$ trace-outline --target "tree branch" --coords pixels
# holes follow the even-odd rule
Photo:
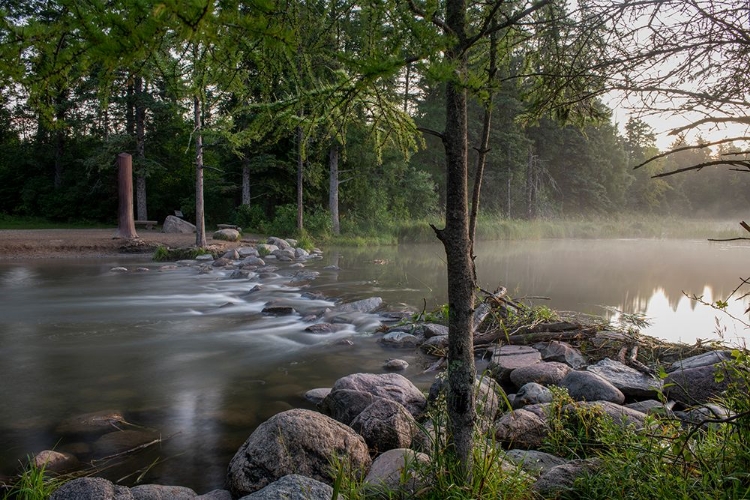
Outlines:
[[[725,160],[714,160],[712,161],[704,162],[688,167],[681,168],[671,171],[653,175],[652,178],[658,178],[670,176],[679,173],[695,170],[700,170],[706,167],[722,165],[729,165],[743,167],[749,171],[750,171],[750,160],[737,161]],[[745,170],[737,170],[740,171],[747,171]]]
[[[683,151],[696,149],[700,149],[729,142],[745,140],[745,141],[750,140],[750,137],[738,137],[728,138],[716,141],[694,145],[686,146],[671,150],[652,157],[645,161],[633,167],[634,170],[638,169],[658,159]],[[732,155],[736,153],[728,153]]]
[[[445,136],[441,133],[431,129],[423,127],[417,127],[417,130],[423,133],[427,134],[432,135],[441,139],[441,140],[445,140]]]

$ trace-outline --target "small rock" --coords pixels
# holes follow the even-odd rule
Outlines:
[[[555,467],[542,474],[534,485],[534,489],[544,498],[557,498],[561,492],[572,489],[576,478],[586,473],[594,471],[598,467],[600,463],[597,459],[587,459],[583,460],[577,459]]]
[[[553,399],[553,394],[548,388],[534,382],[530,382],[522,386],[517,392],[513,402],[513,408],[520,408],[533,404],[550,403]]]
[[[235,229],[221,229],[213,233],[213,239],[234,242],[240,241],[241,237],[240,233]]]
[[[554,361],[564,363],[577,370],[583,367],[587,364],[585,357],[576,349],[566,343],[557,341],[551,341],[544,346],[540,350],[543,360],[548,361]]]
[[[100,434],[113,431],[117,429],[117,424],[125,423],[122,413],[116,410],[105,410],[103,411],[93,412],[79,415],[62,421],[55,429],[56,434],[64,435],[87,434]]]
[[[343,324],[318,323],[307,326],[304,330],[311,333],[321,334],[325,334],[338,332],[347,329],[349,325]]]
[[[535,475],[539,475],[544,473],[559,465],[567,463],[567,460],[544,452],[533,450],[512,449],[507,452],[505,457],[526,472]]]
[[[284,316],[296,314],[297,312],[293,307],[289,306],[268,306],[263,308],[262,313],[265,314],[277,316]]]
[[[119,273],[128,272],[128,269],[125,267],[121,267],[114,267],[110,269],[111,272],[115,272]]]
[[[304,396],[306,400],[318,406],[331,391],[331,388],[316,388],[310,390],[306,392]]]
[[[401,371],[405,370],[410,364],[404,360],[398,359],[391,359],[386,361],[384,367],[386,370]]]
[[[384,344],[393,347],[406,347],[413,348],[420,344],[421,340],[420,338],[408,333],[401,331],[393,331],[383,336],[379,341]]]
[[[33,465],[38,469],[42,469],[54,472],[62,472],[76,468],[79,464],[78,459],[70,453],[50,450],[44,450],[33,456],[32,461]]]

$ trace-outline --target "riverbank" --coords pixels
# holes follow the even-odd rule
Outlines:
[[[70,258],[94,258],[120,256],[131,254],[151,255],[159,245],[174,248],[195,246],[195,234],[166,233],[156,230],[138,229],[139,238],[135,242],[116,237],[116,228],[111,229],[12,229],[0,230],[0,259],[47,259]],[[226,250],[239,246],[242,242],[228,242],[211,239],[211,233],[207,233],[207,241],[209,245],[216,245]],[[252,238],[245,236],[244,241]]]

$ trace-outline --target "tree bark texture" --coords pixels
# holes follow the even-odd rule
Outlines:
[[[475,418],[474,383],[476,374],[474,359],[472,333],[472,319],[475,286],[468,215],[468,148],[467,125],[467,92],[462,82],[467,73],[466,38],[466,5],[464,0],[446,0],[446,22],[456,42],[446,51],[446,59],[454,66],[454,77],[446,83],[446,123],[443,139],[446,156],[446,228],[438,233],[446,252],[449,312],[448,373],[448,388],[447,402],[451,442],[464,477],[468,480],[472,465],[473,433]]]
[[[145,161],[145,109],[143,95],[143,77],[137,76],[134,83],[135,99],[135,125],[136,147],[136,155],[139,165],[136,171],[136,192],[137,214],[138,220],[148,220],[146,185],[146,174],[144,165]]]
[[[195,149],[195,166],[196,170],[195,197],[196,198],[195,215],[196,219],[195,223],[196,227],[196,246],[200,248],[206,247],[205,223],[204,210],[203,183],[203,158],[202,143],[201,120],[201,103],[198,95],[194,95],[194,119]]]
[[[331,217],[333,235],[340,235],[339,202],[339,180],[338,169],[339,153],[338,144],[334,141],[329,150],[329,209]]]
[[[250,170],[250,158],[246,155],[242,160],[242,196],[241,201],[242,205],[250,206],[251,200]]]
[[[133,209],[132,156],[124,152],[118,155],[118,193],[119,197],[118,212],[118,226],[117,237],[128,239],[133,239],[138,237],[135,227]]]
[[[297,219],[297,230],[302,231],[304,226],[303,221],[303,172],[304,166],[303,147],[304,133],[302,128],[300,125],[297,129],[297,144],[298,148],[297,155]]]

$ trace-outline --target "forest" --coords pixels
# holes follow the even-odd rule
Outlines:
[[[441,219],[446,195],[445,161],[439,132],[445,119],[446,61],[439,61],[440,36],[410,15],[409,2],[362,3],[345,0],[230,2],[107,2],[5,0],[0,6],[0,217],[34,217],[56,222],[115,223],[117,215],[116,155],[122,151],[133,155],[136,192],[136,218],[160,220],[180,209],[188,220],[196,221],[196,174],[200,171],[203,201],[199,207],[208,225],[231,222],[251,230],[303,228],[316,235],[388,233],[404,221]],[[636,116],[618,124],[602,98],[608,89],[601,73],[576,83],[582,89],[539,107],[546,85],[561,85],[541,78],[563,46],[575,46],[584,34],[589,44],[577,56],[589,68],[603,59],[592,47],[606,35],[580,23],[581,9],[546,1],[530,22],[505,27],[477,45],[469,57],[468,143],[470,168],[484,162],[480,213],[488,217],[534,219],[629,213],[729,218],[738,216],[748,204],[745,174],[712,164],[699,171],[652,180],[655,174],[686,168],[742,151],[739,142],[726,142],[711,148],[688,148],[705,141],[676,135],[670,149],[684,149],[634,171],[633,167],[658,154],[653,128]],[[491,126],[483,131],[487,110],[492,110]],[[522,4],[498,2],[508,12]]]

